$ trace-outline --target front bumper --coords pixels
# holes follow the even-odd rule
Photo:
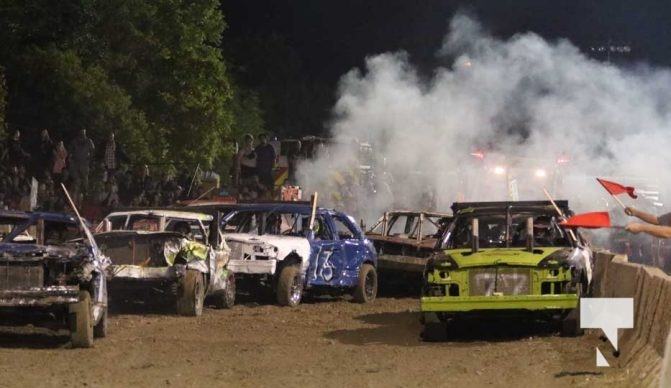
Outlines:
[[[275,274],[277,264],[277,260],[273,259],[267,260],[229,260],[227,265],[227,269],[237,274]]]
[[[0,307],[36,306],[47,306],[55,304],[66,304],[78,302],[78,295],[80,290],[79,286],[50,286],[52,287],[35,288],[24,290],[0,290]]]
[[[422,297],[420,301],[420,311],[425,312],[464,312],[486,310],[526,310],[535,311],[572,309],[578,306],[579,297],[575,294],[561,294],[557,295],[520,295],[498,296],[475,296],[471,297],[465,296],[458,297],[454,296]]]
[[[118,279],[135,279],[158,280],[170,280],[177,279],[179,275],[179,266],[159,267],[146,267],[134,265],[111,265],[110,270],[111,280]]]

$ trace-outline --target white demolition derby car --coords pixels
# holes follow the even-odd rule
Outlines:
[[[245,285],[254,292],[273,290],[278,305],[295,306],[299,304],[304,292],[351,293],[356,302],[364,303],[373,302],[377,293],[377,255],[374,247],[350,215],[317,207],[311,223],[311,204],[291,202],[240,205],[223,219],[223,225],[224,237],[231,250],[228,268],[236,274],[236,282],[241,289]]]
[[[181,315],[197,316],[202,314],[203,306],[207,303],[219,308],[231,308],[235,299],[235,277],[226,267],[229,251],[217,227],[210,227],[214,217],[206,214],[171,210],[154,209],[110,213],[98,227],[95,237],[102,251],[110,257],[112,263],[108,271],[108,280],[112,295],[122,300],[134,301],[144,299],[153,301],[163,296],[175,301],[177,313]]]

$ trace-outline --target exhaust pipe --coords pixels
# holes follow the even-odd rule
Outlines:
[[[534,222],[533,217],[529,217],[527,218],[526,239],[526,247],[529,252],[532,252],[534,248],[534,239],[533,228]]]
[[[479,250],[479,222],[477,218],[473,218],[472,220],[471,231],[471,252],[476,254]]]

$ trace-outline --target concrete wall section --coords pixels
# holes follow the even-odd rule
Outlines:
[[[620,329],[618,342],[621,355],[618,359],[618,365],[626,369],[633,385],[655,387],[661,383],[663,387],[671,387],[671,382],[661,381],[659,377],[661,373],[665,351],[665,343],[671,329],[671,278],[659,269],[627,262],[625,257],[604,252],[599,252],[596,257],[595,280],[592,290],[594,297],[634,297],[634,329]],[[671,355],[666,352],[667,363],[671,362]],[[671,365],[664,373],[671,374]]]

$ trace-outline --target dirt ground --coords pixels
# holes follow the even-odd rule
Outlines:
[[[126,308],[111,315],[108,337],[97,341],[93,349],[70,349],[67,333],[32,327],[0,327],[0,387],[56,386],[61,387],[81,386],[276,387],[390,387],[433,386],[498,387],[530,386],[539,387],[623,387],[625,371],[617,368],[595,368],[595,349],[597,345],[612,363],[611,346],[594,335],[572,338],[560,338],[550,324],[516,322],[505,326],[470,322],[454,326],[447,342],[426,344],[419,339],[418,300],[410,298],[380,298],[370,305],[359,305],[341,298],[307,302],[294,309],[250,303],[239,305],[230,310],[207,309],[199,318],[178,317],[168,311],[138,312]]]

